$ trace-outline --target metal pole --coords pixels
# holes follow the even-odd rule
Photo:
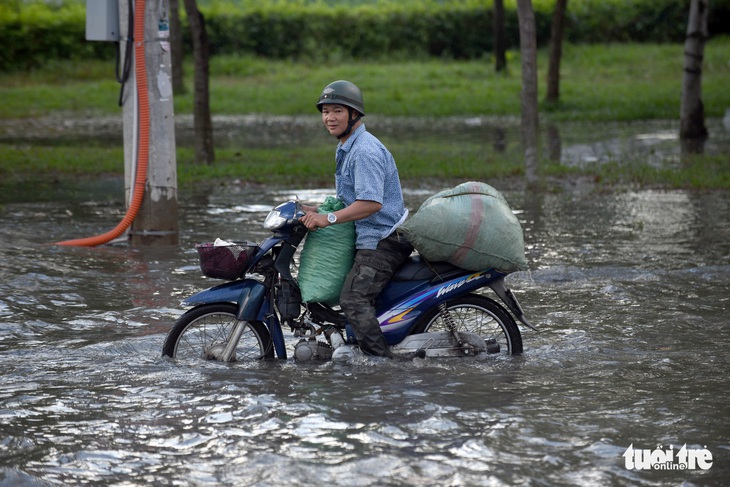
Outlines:
[[[176,152],[169,38],[168,0],[145,0],[145,57],[148,83],[150,138],[148,175],[144,199],[139,212],[129,230],[129,241],[131,246],[154,246],[177,245],[179,236],[177,192]],[[123,99],[124,142],[125,164],[125,192],[129,202],[134,184],[136,166],[138,118],[137,99],[133,73],[126,84]],[[119,0],[121,41],[120,48],[122,53],[127,52],[124,48],[131,34],[127,23],[129,3],[136,0]]]

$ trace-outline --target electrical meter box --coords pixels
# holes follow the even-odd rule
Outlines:
[[[93,41],[119,41],[119,13],[118,0],[86,0],[86,40]]]

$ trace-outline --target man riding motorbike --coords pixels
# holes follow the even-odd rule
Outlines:
[[[301,220],[310,231],[336,224],[354,221],[356,232],[356,251],[354,263],[345,281],[340,296],[340,305],[354,332],[361,350],[368,355],[393,357],[383,336],[375,313],[374,300],[414,249],[398,228],[406,219],[408,212],[405,206],[398,172],[393,156],[377,138],[367,131],[362,119],[365,114],[364,102],[361,90],[352,82],[341,80],[329,84],[323,90],[316,105],[322,115],[322,120],[328,132],[339,140],[335,156],[336,165],[335,180],[337,198],[345,204],[345,208],[325,215],[316,212],[316,207],[305,207],[306,214]]]

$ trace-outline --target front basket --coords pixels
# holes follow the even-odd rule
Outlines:
[[[259,246],[247,243],[234,243],[230,245],[219,245],[217,246],[212,243],[204,243],[195,245],[199,256],[201,270],[204,275],[208,277],[229,280],[234,280],[241,276],[245,271],[249,261],[255,254]]]

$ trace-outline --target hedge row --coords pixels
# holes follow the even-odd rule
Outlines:
[[[461,59],[474,59],[489,54],[492,49],[492,0],[404,0],[352,6],[342,3],[307,2],[300,0],[257,2],[239,2],[235,0],[198,0],[206,19],[212,54],[240,53],[265,57],[313,60],[376,59],[394,56],[422,57],[439,56]],[[85,5],[78,0],[63,2],[2,4],[0,10],[0,70],[21,69],[38,65],[50,59],[107,58],[112,51],[108,43],[85,41]],[[689,0],[571,0],[568,5],[566,36],[570,42],[682,42],[685,35]],[[548,43],[554,0],[533,0],[536,18],[538,43],[543,46]],[[710,22],[711,35],[730,34],[730,0],[712,0]],[[514,0],[506,0],[506,34],[511,49],[519,47],[518,19]]]
[[[441,7],[432,9],[420,8],[407,9],[398,5],[362,7],[352,10],[341,7],[316,10],[302,6],[286,9],[270,9],[260,8],[243,12],[214,9],[207,13],[206,20],[213,53],[247,52],[265,57],[310,59],[375,58],[397,55],[422,57],[431,56],[445,56],[457,58],[473,58],[481,56],[491,48],[491,10],[484,5],[467,8],[463,6]],[[517,25],[515,17],[509,19],[507,27],[510,39],[517,35]]]
[[[109,52],[109,47],[85,41],[85,6],[76,4],[57,9],[43,4],[31,4],[20,9],[3,3],[0,7],[0,65],[0,71],[31,67],[52,59],[65,59],[99,57]]]

